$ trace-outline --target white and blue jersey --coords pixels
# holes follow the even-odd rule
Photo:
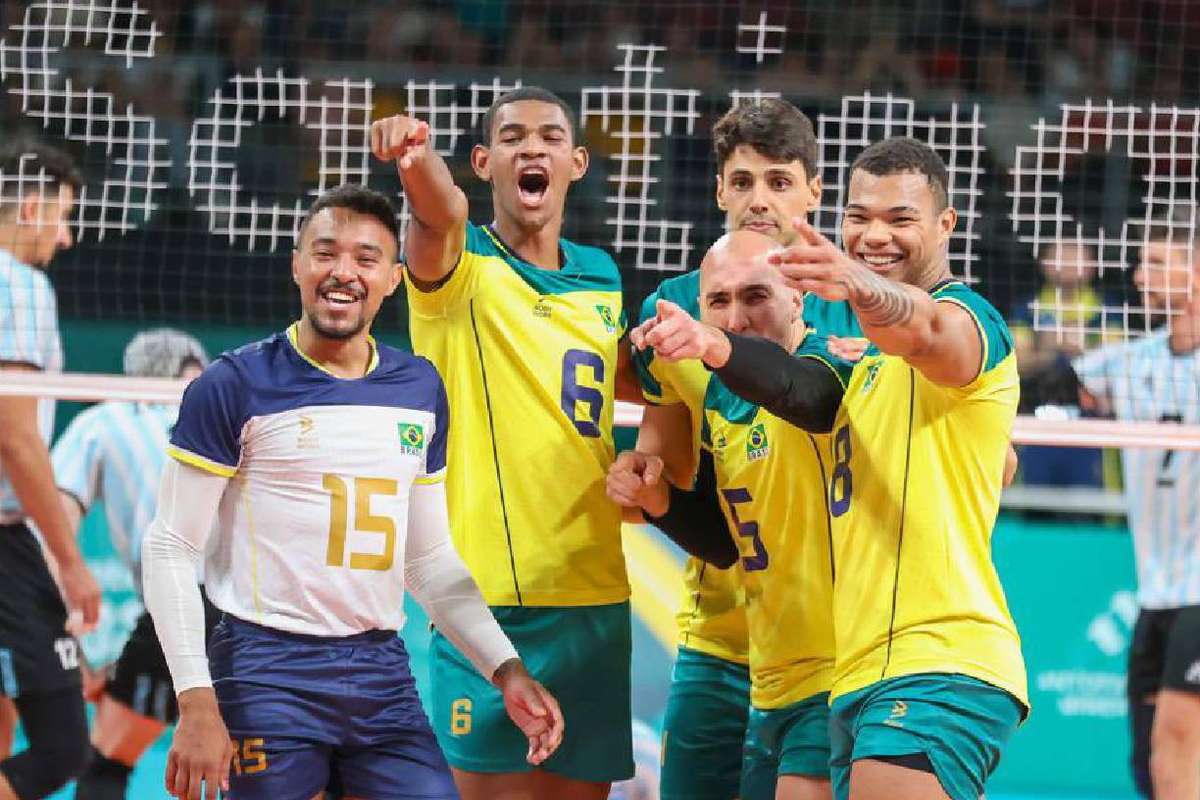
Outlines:
[[[1161,609],[1200,604],[1200,459],[1200,451],[1129,448],[1121,450],[1128,522],[1134,538],[1140,603],[1146,609]],[[1086,391],[1109,400],[1117,419],[1133,421],[1166,421],[1200,425],[1200,350],[1180,355],[1172,354],[1166,329],[1141,339],[1102,348],[1077,358],[1073,365]]]
[[[28,365],[47,372],[61,372],[63,365],[63,353],[59,333],[56,297],[51,284],[44,272],[19,261],[6,251],[0,249],[0,361]],[[7,522],[16,521],[21,517],[20,504],[0,463],[0,518]],[[38,401],[38,419],[41,435],[48,445],[52,434],[55,404],[53,399],[43,398]]]
[[[446,394],[440,377],[428,360],[377,344],[366,376],[345,380],[328,373],[297,349],[295,324],[289,330],[221,356],[186,390],[167,452],[177,460],[229,478],[205,561],[206,592],[216,607],[239,618],[282,632],[327,637],[348,636],[375,629],[396,630],[403,626],[404,566],[410,492],[414,484],[443,481],[449,421]]]
[[[141,540],[155,513],[158,483],[165,461],[169,433],[179,410],[173,405],[123,402],[107,402],[79,412],[59,438],[52,451],[52,462],[58,487],[76,499],[86,513],[97,499],[102,499],[110,538],[117,553],[130,572],[137,591],[141,596]]]

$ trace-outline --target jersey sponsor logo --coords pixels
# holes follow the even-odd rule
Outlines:
[[[864,394],[868,392],[875,385],[881,366],[881,361],[878,360],[867,366],[867,378],[863,385],[862,392]]]
[[[747,438],[746,449],[746,457],[748,461],[752,462],[766,457],[769,453],[769,444],[764,423],[758,423],[752,427]]]
[[[402,452],[408,455],[420,455],[425,445],[425,436],[422,424],[398,423],[398,435]]]
[[[611,307],[604,305],[596,305],[595,308],[608,333],[614,333],[616,330],[616,324]]]
[[[904,727],[903,719],[907,714],[907,702],[898,700],[894,702],[891,712],[888,718],[884,720],[884,724],[894,727]]]
[[[533,307],[533,315],[538,318],[549,319],[551,316],[551,307],[546,301],[545,297],[539,297]]]
[[[316,433],[314,420],[310,417],[306,415],[301,415],[298,419],[299,431],[297,439],[297,449],[317,449],[319,446],[319,440]]]
[[[1184,678],[1185,682],[1200,685],[1200,660],[1192,663],[1186,672]]]

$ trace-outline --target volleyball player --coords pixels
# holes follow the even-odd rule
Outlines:
[[[523,744],[506,723],[500,705],[454,644],[435,631],[432,647],[434,725],[465,800],[502,797],[583,800],[607,797],[611,782],[632,776],[629,589],[620,538],[620,512],[604,494],[604,477],[614,453],[612,424],[616,377],[624,370],[629,352],[617,346],[625,328],[619,271],[608,253],[561,238],[567,192],[588,168],[588,152],[580,143],[570,107],[544,88],[524,87],[500,96],[482,118],[481,141],[471,152],[471,167],[492,189],[492,222],[479,227],[469,222],[466,198],[431,145],[426,123],[402,115],[373,123],[372,144],[376,157],[396,163],[413,218],[405,245],[411,340],[415,351],[430,358],[444,377],[455,414],[450,435],[448,491],[454,541],[500,623],[538,678],[562,701],[567,733],[558,752],[534,771],[523,759]]]
[[[88,756],[86,717],[80,689],[79,648],[71,632],[67,632],[68,610],[78,612],[85,627],[97,623],[101,590],[82,559],[56,488],[47,445],[53,428],[54,400],[20,396],[0,398],[0,587],[0,694],[13,700],[30,746],[24,751],[0,762],[0,800],[31,800],[46,797],[82,771]],[[53,147],[15,139],[0,149],[0,372],[61,371],[63,360],[54,290],[44,271],[56,253],[73,245],[69,222],[82,179],[70,157]],[[57,565],[61,594],[27,520],[35,524]]]
[[[382,303],[401,283],[395,211],[384,196],[361,187],[342,186],[320,195],[302,222],[291,268],[303,308],[301,319],[283,332],[223,355],[187,388],[171,439],[154,520],[143,542],[143,589],[178,695],[180,718],[168,758],[166,783],[176,797],[215,799],[219,787],[245,800],[308,800],[330,787],[346,798],[377,800],[456,797],[454,782],[421,706],[401,638],[403,593],[410,590],[442,632],[471,660],[518,726],[531,763],[541,763],[556,747],[563,728],[556,702],[527,672],[450,542],[444,487],[449,412],[441,379],[428,361],[375,342],[368,330]],[[205,651],[203,605],[195,578],[200,555],[205,552],[205,590],[223,615]]]

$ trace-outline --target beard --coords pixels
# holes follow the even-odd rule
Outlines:
[[[348,328],[340,328],[325,324],[317,314],[306,314],[314,331],[323,338],[338,341],[350,339],[362,332],[368,323],[363,314]]]

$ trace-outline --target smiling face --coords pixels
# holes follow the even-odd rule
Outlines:
[[[538,100],[518,100],[501,105],[494,114],[489,146],[477,145],[472,152],[472,164],[478,176],[491,184],[496,216],[514,223],[522,230],[533,232],[562,217],[567,191],[571,183],[585,175],[588,163],[587,150],[574,144],[571,124],[563,108],[556,103]]]
[[[767,262],[767,255],[778,247],[774,240],[753,231],[735,231],[719,239],[707,253],[701,267],[700,300],[702,321],[727,331],[769,339],[786,348],[794,345],[795,325],[801,314],[802,295],[787,286],[780,270]]]
[[[849,185],[849,199],[844,212],[842,230],[845,250],[852,257],[873,271],[890,279],[927,289],[948,275],[947,246],[957,218],[956,212],[949,206],[940,210],[928,178],[920,172],[908,171],[878,176],[859,168],[853,172]]]
[[[293,278],[300,290],[303,313],[315,332],[326,338],[340,340],[352,338],[369,328],[384,298],[393,294],[402,277],[402,269],[396,262],[396,242],[390,231],[375,217],[339,207],[327,207],[313,217],[302,232],[299,248],[293,253]]]
[[[818,206],[821,189],[820,176],[809,179],[802,161],[777,162],[765,156],[748,144],[739,144],[724,163],[722,173],[717,176],[717,204],[726,214],[726,226],[731,231],[752,231],[771,237],[782,246],[790,245],[796,237],[793,218],[805,217]]]

